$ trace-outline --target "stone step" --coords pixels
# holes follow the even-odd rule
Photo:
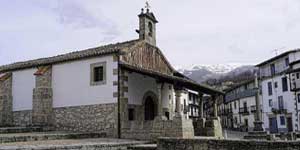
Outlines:
[[[44,132],[53,130],[49,127],[1,127],[0,130],[0,134],[15,133],[21,133],[36,132]]]
[[[126,150],[128,146],[129,147],[134,145],[145,144],[149,142],[145,141],[140,141],[121,139],[96,138],[92,139],[78,139],[58,140],[38,141],[24,142],[10,143],[6,143],[0,144],[0,150],[17,150],[15,149],[22,150],[121,150],[119,149]]]
[[[268,140],[270,137],[267,135],[247,135],[243,137],[245,138],[243,139],[252,140]]]
[[[100,138],[105,137],[105,134],[99,133],[78,133],[60,132],[38,132],[34,133],[25,133],[7,134],[0,134],[0,143],[4,143],[21,142],[39,141],[52,140],[73,139],[77,139],[94,138]]]
[[[254,132],[253,130],[252,132],[248,132],[249,135],[267,135],[267,132],[265,131],[256,131]]]
[[[130,146],[129,145],[128,150],[156,150],[157,148],[157,144],[142,144],[140,145],[136,145]]]

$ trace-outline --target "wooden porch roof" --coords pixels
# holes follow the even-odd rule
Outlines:
[[[173,84],[187,88],[191,90],[202,92],[202,93],[210,95],[224,95],[224,92],[217,90],[205,85],[200,84],[186,77],[171,75],[169,75],[158,72],[143,68],[135,66],[122,62],[120,62],[120,67],[129,71],[135,72],[138,73],[156,78],[165,82]]]

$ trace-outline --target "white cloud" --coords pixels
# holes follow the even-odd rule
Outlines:
[[[299,0],[230,0],[223,1],[217,0],[191,0],[187,1],[177,0],[152,0],[150,3],[155,14],[159,21],[157,25],[157,36],[158,44],[172,64],[177,66],[195,64],[247,63],[254,64],[258,63],[273,56],[272,50],[278,48],[285,47],[289,49],[300,47],[299,37],[300,33],[300,4]],[[53,55],[100,45],[105,43],[109,43],[128,40],[137,38],[137,34],[133,31],[138,27],[138,20],[137,16],[142,6],[144,6],[144,1],[138,0],[132,0],[128,1],[120,0],[113,0],[109,1],[99,0],[91,0],[87,1],[77,0],[57,0],[45,1],[33,0],[23,1],[5,0],[0,2],[6,4],[0,5],[0,17],[3,23],[0,26],[0,47],[2,47],[2,53],[0,49],[0,64],[4,64],[19,60],[34,58]],[[5,53],[3,56],[3,49],[5,49]]]

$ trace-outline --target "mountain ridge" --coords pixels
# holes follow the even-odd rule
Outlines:
[[[196,81],[199,83],[204,83],[213,86],[222,86],[224,82],[232,82],[232,84],[236,84],[236,83],[244,80],[248,80],[254,78],[254,73],[256,69],[255,69],[254,65],[240,64],[218,64],[214,65],[193,65],[186,67],[178,67],[177,71]],[[235,79],[240,79],[238,80]]]

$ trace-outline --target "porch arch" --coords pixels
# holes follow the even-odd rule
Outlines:
[[[158,112],[158,100],[157,96],[154,92],[150,91],[149,91],[145,93],[143,97],[143,104],[142,102],[143,110],[143,120],[149,121],[151,120],[155,120],[153,119],[157,116]]]

